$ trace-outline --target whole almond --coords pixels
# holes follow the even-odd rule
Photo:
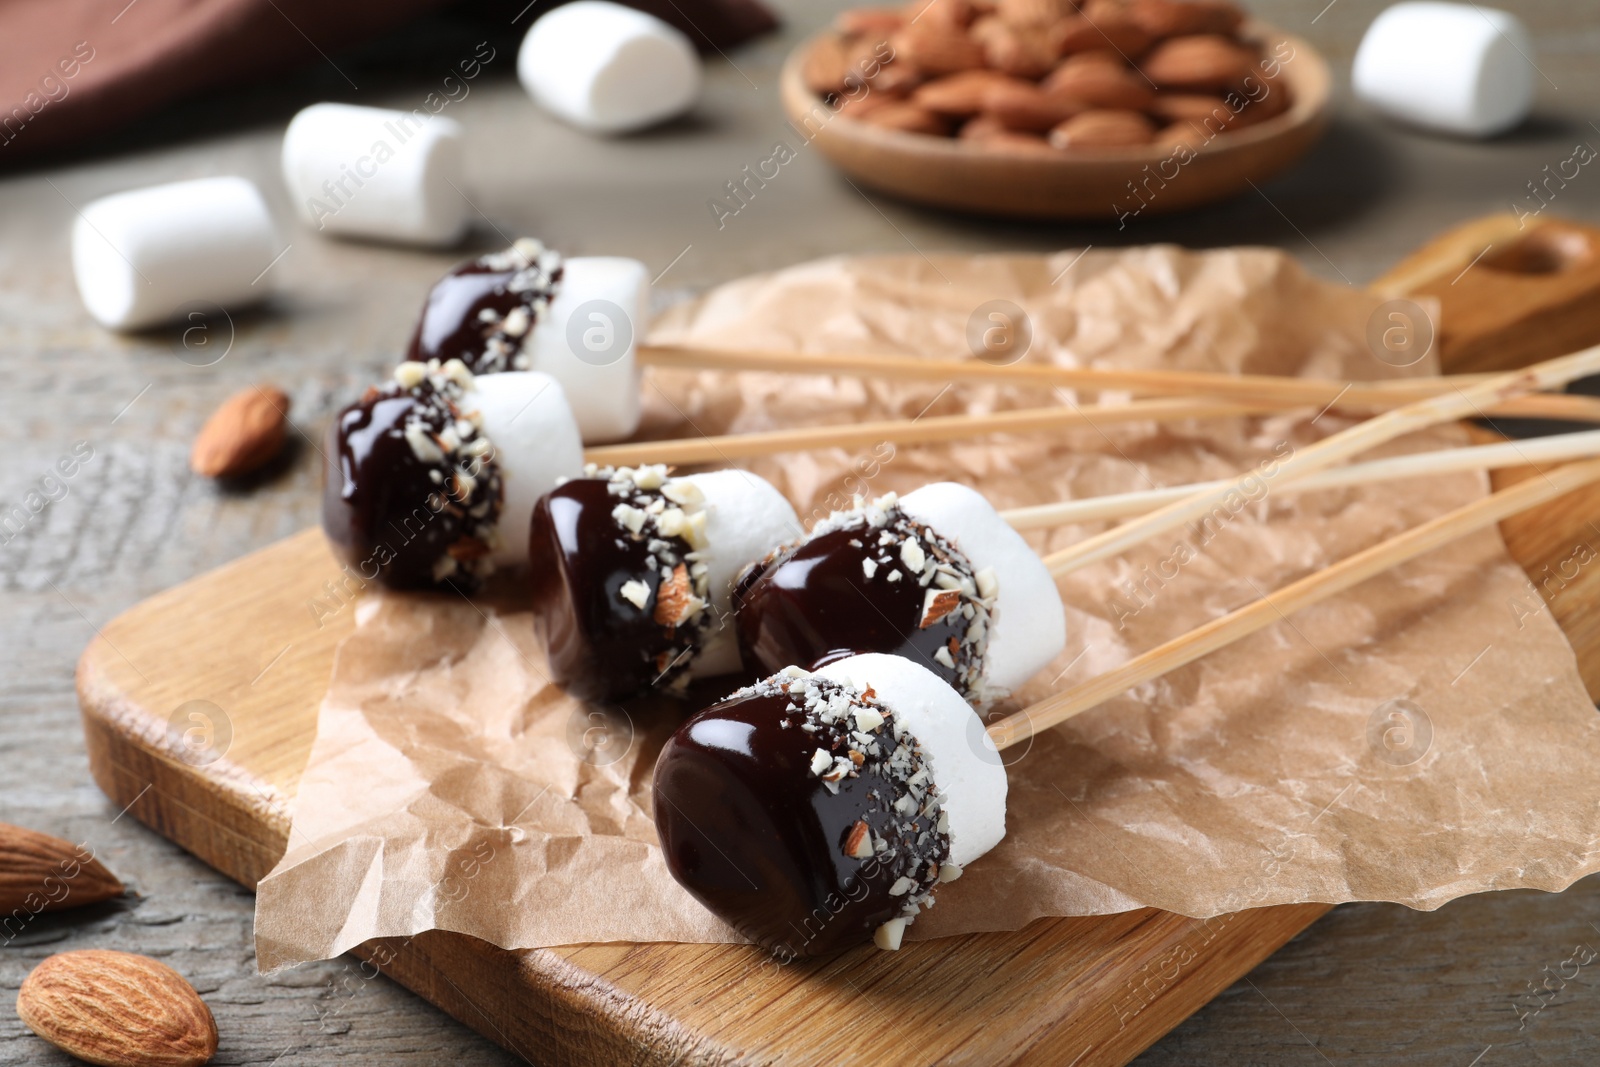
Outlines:
[[[959,139],[974,141],[985,141],[1005,134],[1009,132],[994,116],[986,113],[974,117],[962,124],[957,134]]]
[[[977,14],[976,6],[969,0],[911,0],[900,9],[905,23],[960,30],[970,25]]]
[[[1002,23],[997,30],[981,40],[986,62],[990,68],[1014,77],[1035,80],[1042,77],[1052,69],[1059,57],[1058,49],[1045,31],[1029,28],[1013,28]]]
[[[1134,60],[1148,50],[1154,39],[1151,35],[1125,14],[1113,13],[1094,19],[1082,15],[1062,21],[1052,31],[1058,52],[1065,55],[1099,49],[1110,50],[1129,60]]]
[[[870,91],[855,96],[845,95],[840,98],[834,112],[836,116],[847,116],[854,119],[861,119],[872,111],[897,102],[893,96],[879,91]]]
[[[1012,131],[1045,133],[1084,110],[1085,106],[1063,96],[1054,96],[1026,83],[1009,83],[990,86],[983,96],[983,111],[994,118],[1003,128]]]
[[[994,71],[986,70],[972,70],[940,78],[922,85],[911,96],[912,103],[942,115],[959,118],[969,117],[983,109],[987,91],[996,85],[1011,84],[1023,84]]]
[[[1076,7],[1068,0],[998,0],[995,9],[997,16],[1009,25],[1016,27],[1049,27],[1074,14]]]
[[[1101,53],[1092,52],[1068,58],[1040,84],[1047,94],[1063,97],[1088,107],[1118,110],[1141,111],[1154,99],[1155,91],[1143,77],[1123,64],[1109,62],[1101,58]]]
[[[190,459],[191,470],[202,476],[216,478],[233,478],[255,471],[272,460],[280,450],[286,437],[289,397],[282,391],[272,386],[253,386],[234,395],[224,402],[203,426],[192,447]]]
[[[1241,124],[1248,125],[1265,121],[1289,110],[1292,100],[1282,65],[1271,67],[1276,73],[1268,74],[1269,62],[1257,59],[1248,75],[1229,96],[1239,109]]]
[[[849,35],[863,35],[886,36],[901,27],[905,20],[900,12],[892,9],[862,8],[842,12],[835,17],[834,26],[840,32]]]
[[[1173,38],[1160,43],[1143,59],[1141,66],[1145,76],[1159,88],[1184,91],[1222,90],[1239,83],[1254,69],[1257,57],[1252,50],[1226,37],[1218,35],[1199,35]]]
[[[0,823],[0,918],[59,910],[96,903],[122,895],[125,887],[96,858],[64,840],[9,824]]]
[[[936,113],[912,103],[896,102],[866,113],[860,120],[871,125],[907,132],[946,136],[951,132],[948,120]]]
[[[1050,132],[1049,143],[1056,148],[1077,150],[1117,148],[1151,143],[1156,129],[1147,117],[1135,111],[1094,110],[1085,112],[1063,123]]]
[[[808,89],[819,95],[842,92],[845,87],[845,80],[851,70],[851,44],[841,37],[826,35],[817,40],[805,55],[801,65],[801,76]]]
[[[1158,93],[1146,110],[1155,117],[1171,122],[1193,122],[1203,124],[1210,120],[1216,128],[1227,125],[1233,119],[1233,112],[1221,97],[1207,94],[1171,93]]]
[[[984,56],[982,47],[963,31],[932,24],[919,24],[905,26],[889,39],[898,65],[902,60],[927,76],[935,77],[983,67]]]
[[[958,134],[960,139],[982,146],[985,150],[992,149],[1029,152],[1039,152],[1052,155],[1057,154],[1043,137],[1036,134],[1008,129],[990,114],[981,114],[963,124]]]
[[[969,37],[981,45],[986,46],[993,40],[1013,32],[1013,28],[997,15],[993,14],[985,14],[976,18],[968,30]]]
[[[1169,37],[1199,34],[1233,34],[1244,19],[1239,8],[1225,0],[1134,0],[1127,7],[1128,16],[1155,38],[1161,39]]]
[[[1207,144],[1215,136],[1216,130],[1207,130],[1192,122],[1180,121],[1167,126],[1157,132],[1153,140],[1154,144],[1166,147],[1184,146],[1192,150],[1197,150]]]
[[[213,1015],[191,985],[173,969],[148,957],[107,950],[81,950],[54,955],[41,962],[23,982],[17,998],[17,1014],[35,1034],[73,1056],[101,1067],[197,1067],[210,1061],[217,1049],[218,1037]]]
[[[860,83],[864,82],[871,87],[873,94],[886,93],[891,96],[905,97],[923,79],[909,63],[897,62],[889,37],[878,35],[855,37],[847,44],[846,73],[843,80],[845,96],[857,95]]]

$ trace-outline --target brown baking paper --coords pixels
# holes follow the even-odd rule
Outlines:
[[[915,938],[1020,927],[1036,917],[1109,913],[1150,905],[1197,917],[1284,902],[1389,900],[1428,910],[1466,893],[1523,886],[1556,891],[1595,869],[1600,720],[1582,688],[1571,648],[1494,530],[1442,549],[1115,700],[1010,752],[1008,836],[911,927]],[[356,632],[341,648],[296,806],[289,851],[259,889],[256,936],[263,968],[334,955],[371,938],[447,928],[511,949],[597,941],[737,941],[669,878],[656,843],[647,793],[655,752],[684,710],[664,704],[585,708],[544,682],[545,663],[509,581],[502,601],[381,594],[364,599]],[[1365,339],[1378,299],[1309,278],[1285,255],[1257,249],[1195,253],[1159,247],[1080,255],[830,259],[727,285],[667,314],[652,339],[759,348],[968,357],[968,321],[986,300],[1014,301],[1032,322],[1031,361],[1352,378],[1434,373],[1427,361],[1401,371],[1375,358]],[[1270,487],[1234,502],[1207,527],[1165,534],[1138,551],[1063,579],[1069,638],[1063,655],[1000,711],[1086,679],[1261,594],[1485,493],[1484,476],[1461,474],[1301,495]],[[936,446],[819,451],[748,462],[787,494],[807,521],[850,499],[952,478],[978,487],[1000,508],[1225,476],[1349,425],[1337,411],[1275,417],[1123,426]],[[646,433],[662,437],[1039,405],[1051,399],[1037,391],[780,376],[650,371]],[[1461,445],[1463,433],[1451,426],[1399,441],[1389,452]],[[1064,528],[1032,538],[1041,550],[1067,546],[1101,527]]]

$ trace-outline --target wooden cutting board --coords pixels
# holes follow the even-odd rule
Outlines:
[[[508,953],[466,936],[437,933],[367,944],[357,953],[443,1010],[530,1061],[581,1064],[1037,1063],[1078,1067],[1124,1064],[1328,910],[1316,904],[1256,909],[1203,922],[1149,909],[1110,917],[1040,920],[1022,931],[912,943],[895,955],[866,947],[830,961],[776,966],[753,947],[721,945],[613,944]],[[312,602],[339,603],[338,569],[318,530],[309,530],[143,602],[107,624],[79,661],[78,689],[92,773],[114,803],[240,883],[253,887],[284,852],[291,828],[286,809],[307,759],[336,644],[353,628],[353,609],[313,613]],[[1437,296],[1442,306],[1440,341],[1447,368],[1515,366],[1600,341],[1600,231],[1552,221],[1523,228],[1506,216],[1475,221],[1435,240],[1373,286],[1388,296]],[[1600,693],[1600,617],[1592,568],[1564,586],[1539,578],[1596,533],[1585,517],[1600,513],[1600,488],[1590,488],[1502,526],[1511,550],[1547,596],[1579,655],[1591,694]],[[229,734],[225,757],[204,767],[186,764],[171,719],[187,724],[191,700]],[[1514,470],[1495,477],[1500,485],[1527,475]]]

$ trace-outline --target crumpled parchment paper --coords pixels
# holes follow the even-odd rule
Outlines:
[[[1428,910],[1466,893],[1516,887],[1558,890],[1599,868],[1600,726],[1566,640],[1493,530],[1458,542],[1132,692],[1009,752],[1009,835],[910,928],[913,938],[1019,927],[1040,916],[1110,913],[1150,905],[1198,917],[1283,902],[1389,900]],[[338,658],[298,796],[289,851],[259,889],[256,936],[263,969],[338,954],[368,939],[448,928],[510,949],[600,941],[737,941],[667,876],[648,809],[650,772],[658,745],[688,710],[658,701],[613,708],[579,705],[551,686],[513,575],[482,600],[370,593]],[[651,333],[656,342],[969,358],[969,319],[992,299],[1020,305],[1032,326],[1031,361],[1366,379],[1437,372],[1429,361],[1401,370],[1374,358],[1365,338],[1378,298],[1314,280],[1276,251],[1151,248],[1081,255],[834,258],[732,283],[669,312]],[[1061,580],[1070,637],[1062,657],[1014,698],[1021,703],[1082,680],[1298,577],[1485,493],[1484,476],[1460,474],[1306,495],[1270,488],[1213,519]],[[788,495],[808,522],[850,499],[952,478],[976,486],[1001,508],[1224,476],[1351,424],[1341,412],[1302,411],[1273,417],[1131,425],[927,446],[815,451],[745,462]],[[646,373],[647,436],[663,437],[1078,402],[1071,392],[655,370]],[[1396,442],[1391,453],[1464,444],[1459,428],[1445,427]],[[1064,546],[1101,528],[1097,524],[1031,535],[1041,551]],[[700,690],[707,703],[732,681]]]

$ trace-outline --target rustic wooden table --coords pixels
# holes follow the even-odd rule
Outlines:
[[[276,169],[281,126],[299,106],[325,97],[412,107],[486,36],[498,53],[452,113],[466,123],[480,245],[528,231],[569,252],[630,254],[650,264],[664,300],[751,272],[836,252],[1046,249],[1172,241],[1194,246],[1255,243],[1285,247],[1318,274],[1359,285],[1451,222],[1495,210],[1542,208],[1529,190],[1584,142],[1600,146],[1600,2],[1555,0],[1513,5],[1534,29],[1541,79],[1537,117],[1492,145],[1457,143],[1396,131],[1349,100],[1345,73],[1360,33],[1383,5],[1375,0],[1262,0],[1259,15],[1314,42],[1339,73],[1339,112],[1329,136],[1302,166],[1243,198],[1185,217],[1132,219],[1125,228],[1004,224],[926,212],[860,193],[806,150],[720,228],[707,204],[744,166],[768,157],[776,140],[800,144],[782,120],[773,86],[783,54],[838,5],[787,3],[785,32],[708,63],[708,93],[695,118],[638,138],[598,143],[553,124],[534,109],[511,77],[519,28],[460,15],[435,18],[373,46],[335,55],[270,84],[181,106],[81,153],[0,176],[0,506],[47,488],[57,498],[16,536],[0,535],[0,818],[88,842],[138,893],[125,901],[32,923],[0,952],[0,999],[9,1004],[26,972],[46,954],[74,947],[117,947],[167,959],[191,978],[213,1007],[223,1036],[219,1064],[511,1062],[506,1054],[398,987],[341,959],[266,978],[254,974],[251,895],[114,809],[88,778],[72,684],[73,663],[96,627],[141,598],[316,522],[319,478],[311,448],[299,447],[248,491],[224,491],[187,473],[187,445],[206,414],[232,390],[265,379],[292,393],[296,423],[310,434],[396,358],[426,285],[456,257],[328,241],[295,223]],[[1138,1064],[1366,1063],[1483,1065],[1586,1061],[1600,1046],[1600,993],[1583,961],[1600,951],[1600,888],[1591,880],[1557,896],[1518,892],[1463,900],[1428,915],[1380,904],[1341,906],[1147,1052]],[[278,290],[268,307],[205,334],[112,337],[91,324],[73,291],[66,241],[75,206],[113,190],[225,172],[256,178],[282,222],[285,253],[262,280]],[[66,1063],[27,1032],[8,1009],[0,1009],[0,1063]],[[1600,222],[1600,176],[1583,169],[1543,210]],[[65,486],[44,482],[55,462],[83,441],[94,455]]]

